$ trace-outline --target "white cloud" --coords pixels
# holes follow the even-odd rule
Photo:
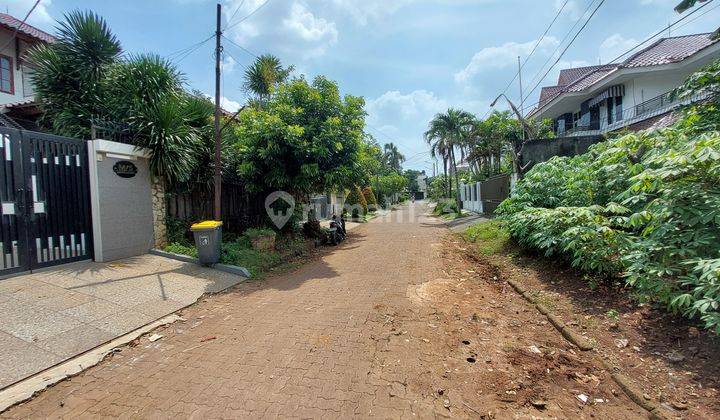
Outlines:
[[[488,47],[484,48],[475,54],[465,68],[455,73],[454,77],[456,82],[465,84],[470,82],[474,77],[485,70],[494,69],[500,69],[516,65],[518,56],[526,56],[530,53],[538,40],[533,40],[525,43],[509,42],[499,46]],[[550,49],[553,49],[559,45],[559,41],[554,36],[548,36],[543,39],[538,46],[535,54],[548,54]]]
[[[42,0],[35,9],[28,19],[28,23],[41,26],[41,27],[46,28],[54,21],[47,8],[51,5],[52,0]],[[3,12],[5,12],[5,6],[9,14],[21,20],[22,20],[34,4],[34,0],[6,0],[2,2]]]
[[[333,42],[337,40],[337,31],[335,25],[322,18],[317,18],[301,4],[296,3],[291,7],[291,12],[289,17],[283,20],[284,27],[296,32],[302,38],[309,41],[320,41],[324,39],[328,39]]]
[[[270,51],[289,61],[297,62],[323,55],[329,47],[337,42],[339,34],[336,24],[328,10],[318,7],[319,3],[300,0],[292,0],[276,1],[267,3],[263,0],[225,0],[226,10],[226,30],[229,36],[242,45],[248,47],[260,44],[265,51],[271,46]],[[241,20],[251,14],[249,19]]]
[[[240,109],[241,105],[240,103],[232,100],[226,97],[222,96],[221,99],[221,107],[225,110],[231,112],[236,112]]]
[[[555,8],[556,12],[562,10],[561,16],[565,16],[574,21],[579,19],[581,16],[583,11],[576,0],[568,0],[563,9],[564,0],[555,0]]]
[[[633,38],[624,38],[621,34],[616,33],[605,39],[599,46],[599,57],[602,62],[609,62],[625,52],[639,44],[639,41]]]
[[[358,24],[363,26],[367,25],[370,20],[376,20],[386,15],[392,14],[403,7],[413,2],[415,0],[367,0],[363,1],[355,0],[332,0],[332,3],[342,11],[351,16]]]
[[[425,90],[415,90],[405,95],[395,90],[386,92],[378,98],[368,100],[366,108],[368,112],[370,120],[378,122],[403,120],[422,121],[426,118],[449,107],[447,102],[439,98],[432,92]]]
[[[235,69],[237,64],[236,60],[232,57],[228,55],[227,55],[221,60],[221,65],[223,73],[228,73],[226,74],[232,73]]]

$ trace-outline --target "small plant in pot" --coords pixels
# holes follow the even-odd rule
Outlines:
[[[271,251],[274,249],[276,240],[276,233],[274,230],[267,228],[252,228],[245,231],[245,234],[249,239],[254,249],[260,251]]]

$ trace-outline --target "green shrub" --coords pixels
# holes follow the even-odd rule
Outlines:
[[[689,317],[700,317],[708,328],[720,329],[720,194],[720,132],[688,136],[686,130],[675,128],[648,133],[630,134],[595,145],[586,154],[570,158],[555,158],[536,166],[517,184],[512,196],[501,204],[497,212],[507,224],[508,229],[521,245],[566,259],[574,266],[586,271],[611,276],[623,276],[636,295],[647,297]]]
[[[189,229],[190,223],[182,219],[171,217],[166,217],[166,234],[168,243],[173,243],[191,245],[192,243],[191,237],[189,234]]]
[[[365,187],[362,191],[362,194],[365,199],[369,211],[376,211],[378,203],[375,195],[372,188],[368,186],[369,187]]]
[[[165,246],[164,250],[171,253],[189,256],[195,258],[198,256],[196,247],[185,244],[177,243],[170,243]]]
[[[433,210],[433,215],[438,216],[445,214],[454,213],[458,213],[458,210],[456,201],[451,199],[445,199],[447,200],[440,201],[436,204]]]
[[[350,192],[347,197],[344,205],[345,209],[351,212],[353,218],[358,218],[362,215],[364,216],[367,212],[368,208],[367,203],[362,193],[362,192],[358,186],[354,186],[354,187],[350,189]]]
[[[221,261],[226,264],[234,265],[243,267],[247,269],[253,277],[260,273],[268,270],[280,264],[283,260],[281,255],[277,252],[265,252],[256,250],[241,241],[224,243],[222,249],[222,257]]]

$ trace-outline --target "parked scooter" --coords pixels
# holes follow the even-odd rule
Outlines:
[[[346,237],[344,218],[341,216],[340,220],[337,219],[337,216],[334,215],[330,223],[329,230],[329,235],[328,242],[333,245],[337,245],[345,239]]]

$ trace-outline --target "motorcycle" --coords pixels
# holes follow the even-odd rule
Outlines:
[[[335,216],[329,225],[328,242],[333,245],[337,245],[343,241],[346,237],[345,226],[345,222],[343,217],[341,215],[340,221],[338,221]]]

